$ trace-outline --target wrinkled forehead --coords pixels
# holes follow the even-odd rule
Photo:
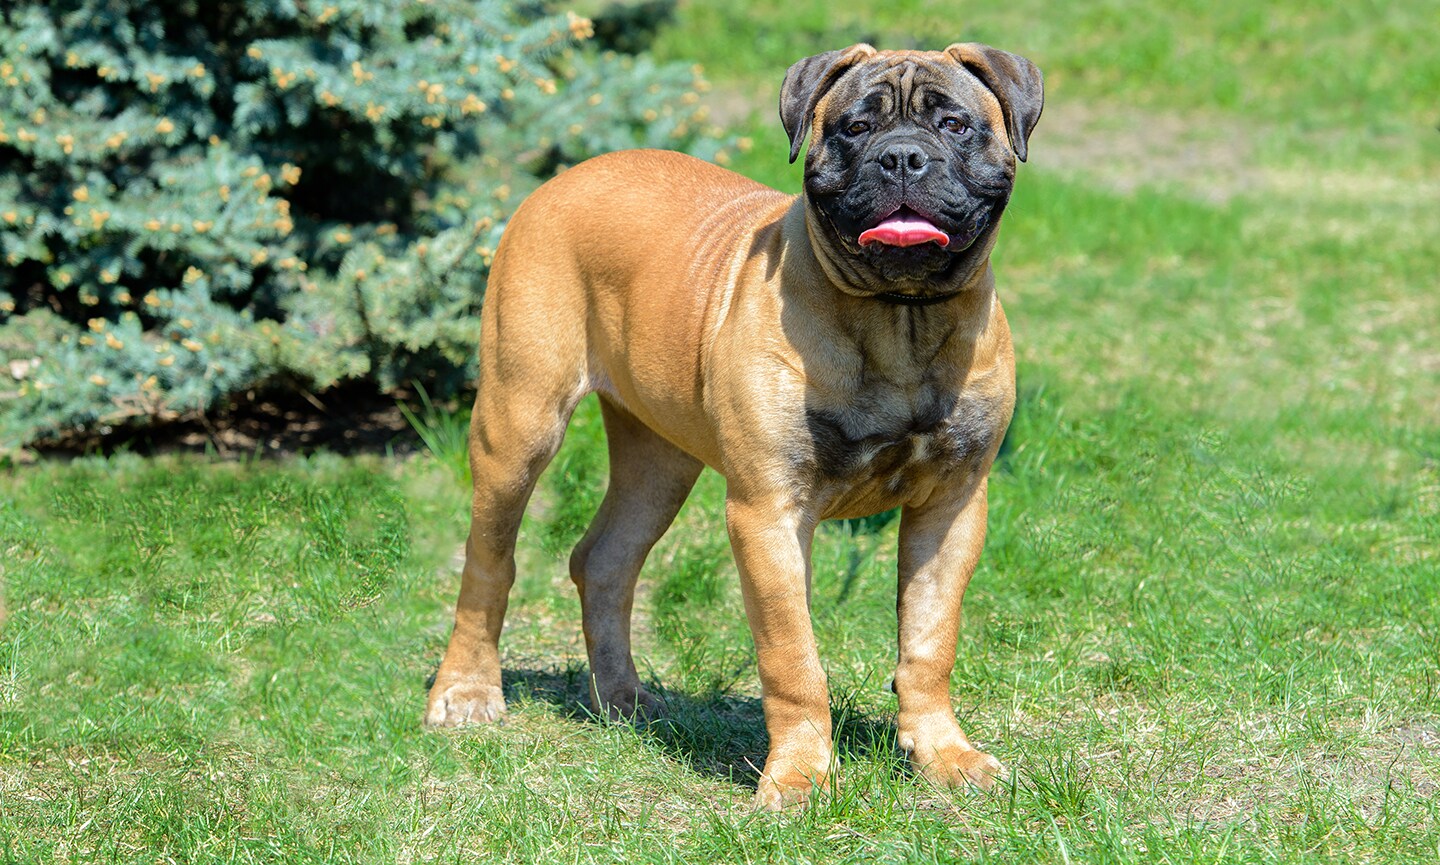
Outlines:
[[[843,110],[858,104],[868,111],[884,116],[913,116],[926,115],[941,107],[965,108],[984,118],[992,128],[1004,129],[1004,117],[998,100],[978,78],[943,52],[891,52],[887,51],[855,66],[840,78],[827,96],[828,107]]]

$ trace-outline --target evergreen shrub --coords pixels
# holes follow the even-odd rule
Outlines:
[[[486,271],[506,216],[531,188],[563,167],[601,152],[630,147],[665,147],[723,160],[722,140],[699,108],[700,70],[592,48],[593,22],[534,3],[440,0],[26,0],[4,4],[0,16],[0,452],[72,430],[176,418],[269,385],[318,389],[360,378],[387,390],[414,380],[443,395],[469,376]]]

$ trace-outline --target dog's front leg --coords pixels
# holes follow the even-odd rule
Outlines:
[[[825,675],[821,667],[809,612],[810,549],[815,522],[793,505],[740,499],[731,494],[726,509],[728,531],[739,571],[748,620],[755,643],[770,750],[757,789],[756,807],[772,810],[806,802],[814,789],[828,787],[832,763],[831,726]]]
[[[1005,770],[996,759],[973,747],[957,723],[950,701],[950,676],[953,671],[963,595],[976,566],[986,536],[987,484],[983,478],[968,495],[942,498],[903,510],[900,530],[898,619],[899,659],[894,682],[899,704],[897,723],[898,742],[918,772],[939,785],[954,786],[970,783],[988,790]]]

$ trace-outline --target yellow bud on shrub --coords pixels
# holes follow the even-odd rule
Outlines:
[[[568,29],[573,38],[582,41],[591,38],[594,34],[593,22],[588,18],[580,16],[572,11],[567,11]]]

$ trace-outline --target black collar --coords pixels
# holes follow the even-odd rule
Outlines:
[[[959,296],[962,292],[956,291],[950,293],[926,296],[909,295],[894,293],[882,293],[871,296],[875,299],[891,304],[905,306],[928,306],[944,302]]]

